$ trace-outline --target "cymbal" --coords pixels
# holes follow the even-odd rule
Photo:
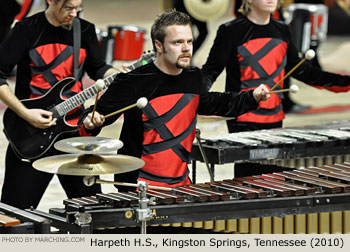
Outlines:
[[[116,174],[123,173],[135,170],[140,168],[144,166],[145,162],[138,158],[130,156],[124,155],[92,155],[90,154],[86,155],[70,154],[65,155],[60,155],[52,156],[40,159],[33,162],[33,167],[38,170],[49,173],[57,174],[81,176],[90,176],[106,174]]]
[[[75,154],[117,154],[117,150],[121,148],[123,145],[122,141],[115,139],[100,137],[74,137],[72,138],[64,139],[57,142],[54,145],[55,148],[60,151]]]
[[[226,13],[229,8],[230,2],[230,0],[184,0],[184,5],[189,14],[199,21],[203,21],[204,22],[217,19],[221,17]]]
[[[234,117],[230,117],[214,116],[209,116],[199,115],[197,116],[198,122],[198,123],[211,122],[232,120],[236,118]]]

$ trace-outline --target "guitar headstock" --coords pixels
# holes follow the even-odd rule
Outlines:
[[[153,62],[156,58],[156,53],[152,51],[149,50],[149,51],[143,53],[143,54],[139,60],[143,63],[141,64],[144,65],[148,63]]]
[[[132,70],[143,65],[145,65],[149,63],[154,61],[156,58],[156,53],[151,51],[147,51],[149,52],[144,52],[144,54],[140,57],[141,58],[132,64],[127,67]]]

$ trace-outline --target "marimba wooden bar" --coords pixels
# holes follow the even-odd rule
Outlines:
[[[209,229],[215,232],[226,233],[299,234],[306,233],[350,233],[350,198],[349,163],[337,164],[306,168],[269,174],[263,174],[240,178],[176,187],[172,191],[148,190],[147,195],[151,202],[149,207],[154,216],[147,225],[158,226],[187,227]],[[96,229],[127,227],[140,225],[135,221],[135,213],[139,205],[137,192],[118,192],[106,194],[99,194],[95,196],[64,200],[65,209],[50,209],[50,213],[46,214],[33,210],[37,214],[41,214],[47,218],[60,218],[67,222],[53,222],[56,228],[76,232],[80,227],[76,225],[76,219],[79,214],[88,214],[93,222],[84,225],[89,226],[88,233]]]

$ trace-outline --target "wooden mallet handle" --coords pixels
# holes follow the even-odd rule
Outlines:
[[[100,79],[96,81],[97,95],[96,93],[95,101],[92,113],[91,119],[92,123],[94,119],[95,110],[96,112],[96,107],[98,99],[99,93],[103,88],[104,84],[104,81]]]
[[[107,115],[103,116],[101,116],[103,120],[107,118],[123,112],[130,109],[135,108],[133,107],[138,107],[140,109],[144,108],[146,106],[148,102],[146,98],[144,97],[142,97],[138,99],[136,103],[128,106],[119,110],[113,112]]]
[[[294,84],[289,87],[291,88],[286,89],[282,89],[274,91],[269,91],[268,94],[277,93],[287,92],[289,91],[293,93],[295,93],[299,91],[299,87],[296,85]]]
[[[312,50],[308,50],[305,55],[305,58],[304,58],[289,71],[284,77],[273,86],[270,90],[270,92],[274,90],[276,87],[280,85],[280,83],[290,76],[295,70],[307,60],[310,60],[315,57],[315,52]]]

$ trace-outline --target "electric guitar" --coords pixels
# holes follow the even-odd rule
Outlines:
[[[68,124],[65,119],[66,114],[82,104],[89,99],[95,96],[98,92],[97,84],[95,84],[68,99],[63,99],[62,94],[63,90],[69,87],[75,83],[74,77],[68,77],[58,82],[43,96],[39,98],[20,100],[28,109],[37,108],[47,110],[53,113],[53,118],[57,118],[56,125],[53,126],[46,129],[41,129],[34,127],[15,113],[11,109],[7,108],[4,114],[3,122],[4,124],[4,132],[12,148],[20,158],[29,159],[36,159],[43,155],[52,145],[60,134],[76,132],[78,130],[77,126],[73,126]],[[128,68],[132,70],[142,65],[152,62],[155,58],[155,53],[145,53],[140,59],[128,67]],[[107,89],[118,73],[116,73],[104,79],[104,86],[102,91]]]

